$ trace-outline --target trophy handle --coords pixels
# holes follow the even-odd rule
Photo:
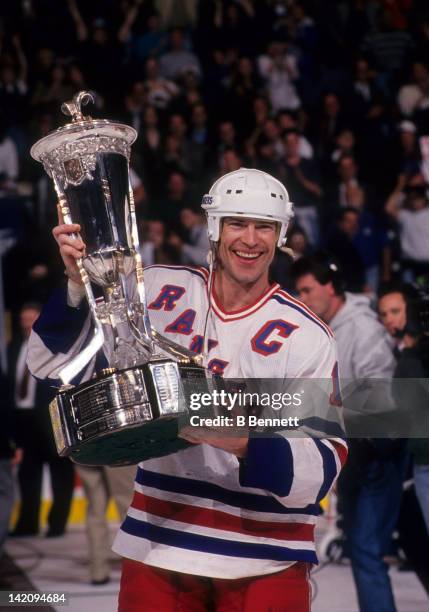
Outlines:
[[[104,334],[102,326],[96,315],[96,304],[89,278],[84,267],[82,257],[76,261],[78,267],[90,308],[92,317],[95,327],[93,337],[87,346],[66,366],[60,370],[59,377],[64,385],[70,384],[71,380],[87,365],[104,343]],[[61,213],[65,224],[73,224],[66,197],[53,176],[55,189],[57,194]],[[75,233],[71,237],[78,237]]]

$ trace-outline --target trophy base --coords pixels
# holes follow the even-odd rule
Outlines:
[[[105,465],[116,466],[134,464],[144,460],[168,455],[190,446],[187,442],[178,438],[179,422],[183,423],[187,420],[190,393],[210,391],[211,380],[203,367],[193,364],[184,364],[166,359],[158,359],[142,365],[118,371],[108,370],[100,376],[75,387],[70,386],[60,391],[50,406],[50,413],[58,454],[70,457],[74,462],[84,465]]]
[[[119,432],[86,442],[70,450],[68,455],[73,462],[83,465],[102,466],[102,465],[119,466],[132,465],[148,459],[158,458],[178,451],[192,445],[178,437],[178,422],[175,420],[151,421],[143,425],[129,426]]]

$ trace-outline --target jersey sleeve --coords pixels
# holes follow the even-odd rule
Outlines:
[[[78,309],[67,304],[67,288],[64,287],[56,290],[44,307],[32,330],[29,341],[28,354],[28,365],[31,372],[35,377],[42,380],[46,379],[59,380],[59,371],[87,345],[92,332],[92,324],[87,303],[84,299]],[[92,360],[81,374],[77,383],[90,377],[94,365],[94,360]]]
[[[317,405],[305,410],[298,429],[291,434],[290,430],[282,429],[273,433],[252,432],[249,439],[247,456],[240,466],[240,484],[244,487],[253,487],[267,490],[288,508],[299,508],[318,504],[329,491],[335,482],[346,460],[347,448],[339,406],[340,400],[336,346],[332,336],[320,329],[320,333],[298,336],[294,349],[301,357],[294,368],[294,385],[298,388],[304,388],[315,397],[310,398],[310,403],[327,402],[320,412]]]

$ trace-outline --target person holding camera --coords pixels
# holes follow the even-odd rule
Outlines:
[[[429,431],[429,412],[427,408],[428,391],[425,387],[425,380],[429,375],[429,341],[423,330],[419,309],[424,313],[425,301],[419,299],[419,294],[414,286],[404,283],[395,283],[384,286],[379,292],[378,303],[379,318],[392,340],[392,349],[397,362],[392,383],[393,395],[398,407],[401,423],[400,431],[409,437],[407,447],[411,460],[408,467],[409,475],[414,477],[414,486],[404,486],[400,511],[397,527],[400,548],[404,551],[407,561],[415,572],[426,591],[429,595],[429,571],[427,565],[426,551],[429,544],[428,516],[429,510],[429,439],[414,438],[417,432]]]
[[[403,329],[398,331],[403,347],[400,353],[394,375],[394,379],[400,379],[400,383],[394,386],[394,394],[399,407],[412,412],[411,435],[409,445],[413,460],[413,472],[416,494],[418,498],[428,533],[429,533],[429,441],[428,437],[429,425],[429,412],[428,408],[429,388],[427,381],[429,377],[429,293],[422,290],[416,298],[407,300],[406,311],[406,320]],[[419,438],[413,436],[417,429],[426,437]],[[413,378],[411,384],[403,384],[403,379]]]

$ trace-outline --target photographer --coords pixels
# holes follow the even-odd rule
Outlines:
[[[413,378],[412,384],[405,384],[400,380],[394,386],[394,392],[395,398],[400,407],[408,411],[412,410],[413,421],[412,426],[412,434],[418,427],[425,437],[421,438],[411,437],[409,441],[409,446],[413,459],[413,470],[416,493],[420,504],[428,533],[429,533],[429,440],[428,436],[429,420],[429,414],[427,406],[429,394],[429,387],[426,380],[429,376],[429,293],[421,291],[419,299],[408,301],[406,312],[406,323],[401,333],[403,349],[400,354],[394,376],[395,379]]]
[[[428,298],[418,292],[413,285],[395,285],[383,289],[379,297],[378,307],[380,319],[394,342],[394,353],[397,359],[392,387],[393,395],[400,412],[405,418],[403,424],[407,432],[409,450],[412,458],[414,477],[414,487],[404,486],[401,507],[397,527],[400,545],[425,590],[429,595],[429,574],[426,551],[429,544],[429,434],[429,412],[427,407],[429,391],[427,380],[429,374]],[[424,438],[416,437],[423,434]]]

